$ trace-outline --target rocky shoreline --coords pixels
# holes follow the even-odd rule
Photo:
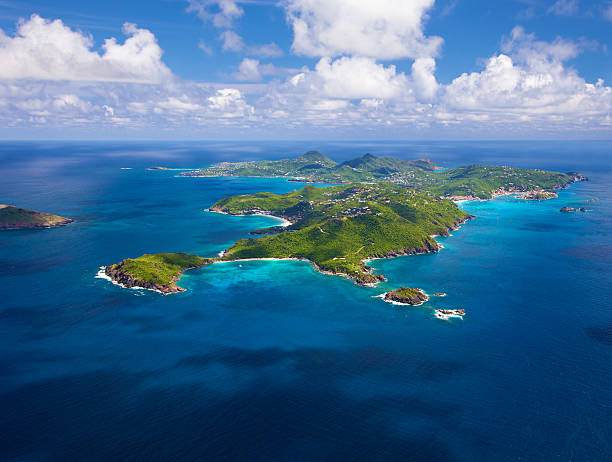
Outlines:
[[[423,290],[416,288],[400,287],[400,288],[381,294],[384,301],[403,305],[420,306],[429,300],[429,296],[423,292]]]
[[[213,262],[206,262],[200,265],[185,268],[174,276],[169,284],[160,284],[155,282],[139,279],[123,269],[124,263],[125,261],[104,267],[104,274],[114,282],[125,288],[138,288],[155,291],[165,295],[182,292],[187,290],[175,284],[180,278],[184,272],[193,269],[197,269],[205,266]]]

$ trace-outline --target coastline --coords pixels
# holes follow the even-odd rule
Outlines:
[[[280,227],[287,227],[293,224],[292,222],[282,217],[272,215],[263,213],[245,214],[239,214],[231,213],[213,209],[208,208],[203,210],[205,212],[222,214],[225,215],[242,217],[255,216],[270,217],[281,221]]]
[[[400,306],[412,306],[416,307],[421,306],[426,303],[430,300],[430,296],[421,289],[418,290],[426,297],[426,300],[422,301],[418,304],[404,303],[393,300],[389,300],[385,298],[386,296],[390,291],[382,293],[382,294],[372,297],[374,298],[381,298],[385,303],[389,303],[393,305]]]
[[[227,249],[219,252],[217,257],[213,257],[208,264],[215,264],[248,261],[298,261],[310,263],[316,271],[324,275],[339,276],[352,281],[357,285],[372,288],[377,287],[379,283],[387,280],[383,274],[374,275],[372,268],[368,267],[368,263],[374,260],[392,258],[403,256],[420,255],[438,252],[445,247],[434,240],[436,247],[432,249],[422,248],[397,251],[385,255],[369,257],[361,260],[359,262],[368,268],[367,274],[372,275],[378,279],[374,282],[360,282],[355,276],[344,273],[334,272],[322,269],[317,263],[306,258],[292,257],[281,258],[277,257],[250,258],[242,259],[223,259]],[[115,280],[106,273],[106,266],[100,268],[95,278],[105,279],[123,288],[151,290],[166,295],[174,293],[185,291],[177,285],[178,290],[174,291],[165,291],[138,286],[129,287]],[[205,209],[204,211],[228,215],[241,216],[247,216],[254,215],[270,217],[283,221],[284,226],[288,226],[292,223],[285,219],[280,217],[264,214],[252,214],[238,215],[210,209]],[[453,230],[457,229],[463,224],[474,217],[469,215],[454,224],[454,225],[448,229]],[[173,282],[174,283],[178,282],[183,274],[181,271]],[[196,268],[189,268],[184,270],[185,271]],[[446,235],[451,235],[448,231]]]
[[[163,295],[167,295],[165,293],[157,289],[153,289],[144,287],[137,286],[129,287],[121,283],[116,281],[111,277],[106,274],[106,266],[101,266],[98,271],[94,277],[96,279],[103,279],[109,281],[113,284],[125,289],[143,290],[147,290],[155,292]]]

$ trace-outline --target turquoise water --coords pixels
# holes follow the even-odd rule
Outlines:
[[[612,232],[612,143],[488,143],[342,143],[314,146],[308,143],[199,144],[195,143],[7,143],[0,146],[0,202],[57,213],[77,219],[71,226],[49,230],[11,231],[0,233],[0,411],[0,460],[391,460],[611,460],[612,442]],[[180,251],[213,256],[253,229],[277,223],[268,217],[234,217],[202,212],[220,197],[257,191],[288,192],[297,186],[282,179],[176,178],[173,171],[146,171],[148,165],[198,167],[220,160],[270,158],[299,153],[315,147],[341,161],[368,152],[413,158],[426,156],[447,167],[476,162],[580,171],[592,179],[561,192],[558,199],[543,202],[521,201],[508,196],[487,202],[466,202],[460,206],[477,217],[440,241],[445,248],[437,254],[373,261],[372,265],[389,278],[378,288],[361,288],[342,278],[320,275],[303,261],[222,263],[187,273],[179,282],[188,292],[165,297],[144,290],[126,290],[95,277],[98,267],[147,252]],[[374,297],[401,284],[449,294],[419,307],[394,306]],[[465,308],[465,320],[442,321],[433,317],[433,308]],[[558,208],[595,198],[589,213],[561,214]]]

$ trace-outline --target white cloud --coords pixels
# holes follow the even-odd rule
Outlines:
[[[610,5],[606,7],[604,11],[604,16],[608,21],[612,22],[612,5]]]
[[[217,90],[216,94],[208,98],[209,107],[214,110],[219,112],[220,117],[224,117],[228,118],[249,116],[254,113],[254,108],[246,103],[241,92],[237,89],[233,88],[226,88],[224,89]]]
[[[320,56],[354,55],[386,60],[401,58],[433,57],[437,55],[442,39],[438,37],[426,37],[423,32],[423,25],[427,11],[434,5],[434,0],[390,0],[364,1],[344,0],[284,0],[288,20],[293,27],[294,35],[293,50],[299,54],[313,57]]]
[[[276,43],[272,42],[271,43],[260,45],[255,45],[248,47],[248,54],[252,55],[269,58],[282,56],[284,54],[280,47]]]
[[[227,30],[222,32],[220,36],[223,42],[222,48],[224,52],[225,51],[239,52],[243,50],[245,46],[242,37],[233,31],[231,30]]]
[[[188,4],[187,11],[196,13],[199,18],[204,22],[211,21],[216,28],[229,28],[233,26],[234,20],[242,16],[244,12],[239,6],[237,2],[233,0],[188,0]]]
[[[557,0],[548,10],[548,12],[554,14],[562,16],[571,16],[579,11],[579,4],[578,0]]]
[[[438,91],[439,85],[434,74],[436,66],[435,60],[432,58],[420,58],[415,60],[412,66],[412,74],[411,74],[417,98],[424,101],[429,101],[434,100]]]
[[[0,69],[0,76],[10,71],[13,77],[0,79],[0,125],[3,129],[42,127],[62,133],[64,129],[98,134],[110,127],[118,133],[198,133],[231,135],[233,130],[248,129],[248,133],[289,134],[299,131],[306,135],[380,134],[393,129],[400,135],[425,130],[434,135],[444,134],[445,127],[460,134],[471,133],[492,136],[523,130],[528,134],[543,130],[565,134],[593,131],[609,134],[612,121],[612,88],[600,80],[588,83],[568,63],[588,45],[558,38],[550,42],[540,41],[520,28],[515,28],[502,43],[502,52],[491,57],[480,71],[461,75],[447,85],[438,82],[435,75],[436,61],[431,57],[416,57],[409,72],[401,72],[395,66],[378,63],[375,57],[359,56],[321,57],[314,66],[293,71],[245,57],[232,77],[246,83],[216,84],[154,77],[160,75],[171,77],[170,71],[157,59],[164,72],[142,71],[147,78],[129,80],[124,76],[131,71],[140,50],[154,45],[162,56],[153,35],[128,24],[125,29],[130,36],[122,46],[110,39],[101,52],[95,53],[90,36],[70,30],[59,21],[51,22],[34,17],[19,25],[16,37],[0,36],[0,62],[12,64]],[[22,76],[14,69],[22,69],[7,56],[19,56],[21,61],[35,65],[25,68],[29,73]],[[19,31],[28,22],[33,28],[42,27],[45,34]],[[44,45],[26,47],[37,36]],[[261,83],[269,75],[288,77]],[[135,43],[127,42],[145,32]],[[68,56],[75,57],[68,67]],[[41,72],[39,61],[46,64]],[[58,74],[61,65],[65,74]],[[251,50],[243,44],[243,51]]]
[[[123,44],[119,44],[115,38],[106,39],[102,47],[103,54],[92,51],[93,41],[91,37],[70,29],[60,20],[49,21],[33,14],[29,20],[19,22],[15,36],[10,38],[0,29],[0,79],[26,79],[136,82],[149,83],[162,81],[171,77],[171,72],[161,60],[162,51],[152,33],[127,22],[122,30],[128,37]]]
[[[594,84],[588,83],[573,69],[565,66],[564,61],[576,56],[580,51],[575,44],[558,39],[550,43],[536,41],[533,35],[527,35],[520,29],[514,29],[513,39],[504,46],[509,54],[500,54],[489,59],[483,71],[460,75],[446,89],[444,97],[440,105],[448,112],[455,112],[460,116],[465,114],[478,115],[489,114],[495,121],[508,123],[525,121],[556,122],[565,121],[568,125],[600,120],[608,114],[612,108],[612,88],[605,86],[602,80]]]
[[[563,62],[578,56],[582,51],[580,46],[574,42],[557,37],[553,42],[536,41],[534,34],[527,34],[522,27],[516,26],[512,31],[509,39],[503,41],[502,46],[502,51],[506,53],[512,53],[514,57],[521,61],[529,62],[533,60],[540,61],[544,59],[559,62]]]
[[[292,79],[292,85],[299,91],[307,92],[316,96],[331,98],[359,99],[366,98],[393,98],[401,96],[406,90],[407,80],[405,74],[396,72],[395,66],[391,65],[386,67],[370,58],[357,57],[353,58],[343,57],[333,61],[329,58],[322,58],[316,65],[314,70],[299,74]]]
[[[213,51],[211,47],[206,44],[203,40],[200,40],[198,44],[198,48],[201,50],[206,54],[210,56],[213,54]]]
[[[236,80],[249,81],[259,81],[263,78],[260,69],[260,63],[257,59],[244,58],[239,66],[239,71],[233,75]]]

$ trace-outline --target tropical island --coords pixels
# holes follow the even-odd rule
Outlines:
[[[373,273],[367,262],[372,259],[436,252],[441,249],[434,236],[445,235],[472,217],[461,209],[452,201],[390,183],[373,184],[356,184],[319,188],[309,185],[299,190],[285,194],[259,193],[229,197],[219,200],[208,211],[236,215],[267,215],[281,218],[290,222],[290,226],[270,228],[270,234],[258,238],[242,239],[223,252],[221,257],[191,261],[178,265],[167,265],[168,254],[151,262],[151,254],[106,267],[107,276],[128,287],[152,287],[166,293],[177,292],[173,284],[183,270],[215,262],[260,259],[291,259],[309,261],[318,270],[324,273],[339,275],[353,280],[360,285],[372,285],[385,280],[383,275]]]
[[[179,175],[186,177],[222,177],[226,176],[249,177],[283,177],[295,182],[341,184],[390,182],[416,189],[429,191],[437,196],[457,200],[487,200],[504,194],[539,193],[528,198],[541,200],[555,197],[554,191],[561,189],[574,182],[588,179],[577,172],[561,173],[535,169],[523,169],[501,166],[470,165],[451,169],[443,169],[428,159],[406,160],[389,157],[379,157],[369,154],[342,163],[338,163],[316,151],[311,151],[297,158],[272,161],[226,162],[215,164],[207,168],[184,172]]]
[[[295,159],[217,164],[207,168],[181,173],[185,177],[247,176],[273,177],[280,176],[291,180],[309,182],[340,183],[334,186],[316,187],[310,184],[286,194],[264,192],[227,197],[219,200],[205,211],[233,215],[264,215],[283,219],[283,225],[254,230],[260,237],[239,240],[217,257],[209,258],[181,253],[148,254],[105,267],[105,276],[126,287],[148,288],[165,294],[183,291],[176,283],[183,271],[221,262],[268,259],[308,261],[321,273],[343,276],[362,286],[373,286],[387,279],[381,274],[375,274],[368,262],[374,259],[438,252],[441,248],[433,237],[446,235],[473,217],[459,208],[456,201],[464,199],[487,200],[505,194],[521,194],[532,200],[540,200],[556,197],[555,191],[586,178],[578,173],[563,173],[540,170],[474,165],[443,170],[428,160],[421,159],[409,161],[387,157],[365,156],[339,164],[313,150]],[[418,303],[426,296],[419,289],[402,288],[386,293],[390,300],[400,298]]]
[[[394,303],[409,305],[418,306],[428,301],[429,297],[420,289],[417,288],[401,287],[394,290],[383,294],[383,300]]]
[[[37,228],[46,228],[62,226],[74,221],[72,219],[48,213],[26,209],[4,204],[0,204],[0,230]]]

